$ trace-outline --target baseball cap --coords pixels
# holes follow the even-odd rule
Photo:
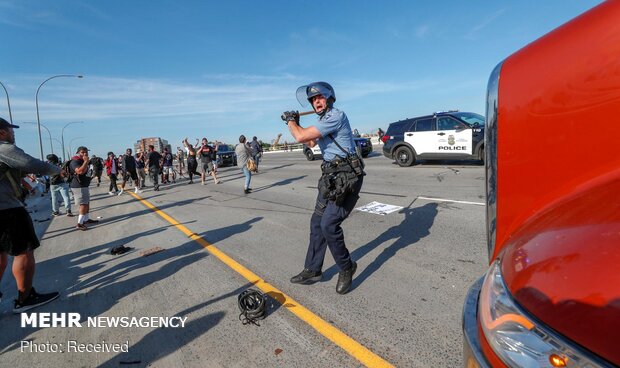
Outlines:
[[[77,148],[76,153],[79,153],[81,151],[89,151],[89,149],[88,148],[84,146],[81,146]]]
[[[19,128],[19,126],[9,123],[9,122],[2,118],[0,118],[0,129],[13,128]]]

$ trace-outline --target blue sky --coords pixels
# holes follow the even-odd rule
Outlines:
[[[65,143],[85,144],[97,155],[123,151],[141,137],[160,136],[176,147],[184,136],[235,143],[241,133],[270,143],[279,132],[285,140],[293,140],[279,118],[281,111],[301,108],[294,96],[297,86],[322,79],[335,86],[338,107],[346,112],[353,128],[370,133],[381,127],[385,130],[391,121],[447,109],[484,113],[484,97],[489,73],[504,57],[602,1],[531,0],[509,1],[262,1],[56,1],[0,0],[0,42],[4,48],[0,64],[0,80],[9,91],[14,123],[36,122],[35,93],[41,81],[58,74],[83,74],[85,78],[56,78],[46,83],[39,92],[40,121],[49,128],[54,139],[61,139],[61,131],[66,122],[83,121],[65,129]],[[17,145],[35,157],[40,157],[35,124],[22,124],[16,133]],[[8,110],[4,94],[0,89],[0,115],[8,120]],[[50,153],[48,134],[43,130],[44,153]],[[301,125],[312,125],[314,117],[303,117]],[[54,141],[54,152],[62,151],[59,143]]]

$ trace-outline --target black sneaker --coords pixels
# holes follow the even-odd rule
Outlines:
[[[352,282],[352,278],[356,270],[357,266],[356,262],[352,261],[352,265],[349,269],[339,272],[339,276],[336,289],[337,293],[342,294],[346,294],[350,289]]]
[[[17,300],[14,301],[13,313],[20,313],[34,308],[45,304],[55,299],[59,296],[58,292],[49,293],[45,294],[37,294],[33,286],[29,295],[26,299],[21,302]]]
[[[51,214],[54,216],[60,216],[60,212],[56,211]]]
[[[67,211],[66,216],[69,217],[74,217],[74,216],[71,211]]]
[[[295,276],[290,279],[291,284],[292,283],[301,284],[309,284],[320,281],[322,278],[322,272],[320,271],[313,271],[308,269],[304,269],[302,272]]]

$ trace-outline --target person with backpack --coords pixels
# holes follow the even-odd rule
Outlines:
[[[66,215],[69,217],[73,217],[71,210],[71,200],[69,194],[69,184],[67,181],[68,177],[61,172],[56,175],[52,175],[50,179],[50,186],[53,216],[60,216],[58,201],[58,192],[62,196],[64,205],[66,210]],[[48,163],[59,167],[61,166],[57,155],[53,154],[48,154],[46,157]]]
[[[30,156],[15,145],[14,129],[19,128],[0,117],[0,281],[8,264],[8,255],[13,257],[12,269],[18,292],[17,298],[14,302],[13,313],[20,313],[50,302],[59,296],[58,292],[42,294],[36,292],[33,283],[35,271],[35,262],[34,250],[39,247],[40,243],[34,228],[31,217],[21,201],[22,191],[19,184],[25,173],[34,173],[44,175],[60,175],[60,168]]]
[[[255,172],[258,172],[258,168],[261,157],[262,157],[263,149],[261,145],[258,141],[256,136],[254,136],[252,142],[250,142],[250,146],[252,150],[252,157],[254,160],[256,165],[257,171]]]
[[[86,224],[95,224],[99,222],[98,220],[89,219],[89,211],[90,195],[89,188],[92,177],[92,171],[89,170],[90,162],[88,154],[88,149],[83,146],[79,146],[76,152],[76,155],[72,157],[69,166],[73,176],[70,184],[71,190],[74,196],[75,204],[79,206],[78,224],[76,225],[76,229],[83,231],[87,230]]]
[[[101,178],[103,170],[103,162],[102,158],[95,155],[93,155],[90,161],[93,168],[93,177],[97,177],[97,187],[99,187],[101,183]]]

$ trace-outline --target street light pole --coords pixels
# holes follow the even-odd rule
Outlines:
[[[6,94],[7,98],[7,102],[9,115],[10,119],[10,123],[13,124],[12,117],[11,109],[10,104],[9,96],[8,92],[6,88],[2,82],[0,82],[0,84],[3,88]]]
[[[63,161],[65,158],[65,154],[64,137],[64,129],[68,126],[72,124],[81,123],[83,123],[83,121],[78,121],[76,122],[70,122],[66,124],[63,128],[61,132],[62,147],[63,155]],[[67,158],[68,160],[68,157]]]
[[[38,95],[41,88],[46,82],[52,79],[60,77],[72,77],[83,78],[83,76],[81,75],[66,75],[62,74],[64,75],[56,75],[49,78],[44,81],[40,84],[38,88],[35,96],[36,106],[37,117],[38,131],[38,135],[40,147],[40,154],[42,162],[44,160],[43,155],[43,149],[41,131],[40,118],[39,114],[38,99]]]
[[[42,124],[40,124],[40,126],[46,129],[48,133],[50,141],[50,143],[51,153],[54,154],[53,150],[52,137],[50,130],[44,125]],[[37,125],[37,123],[31,122],[23,122],[21,123],[32,124]]]
[[[69,150],[71,153],[71,145],[74,140],[78,139],[82,139],[85,137],[76,137],[72,139],[71,139],[69,143]]]

